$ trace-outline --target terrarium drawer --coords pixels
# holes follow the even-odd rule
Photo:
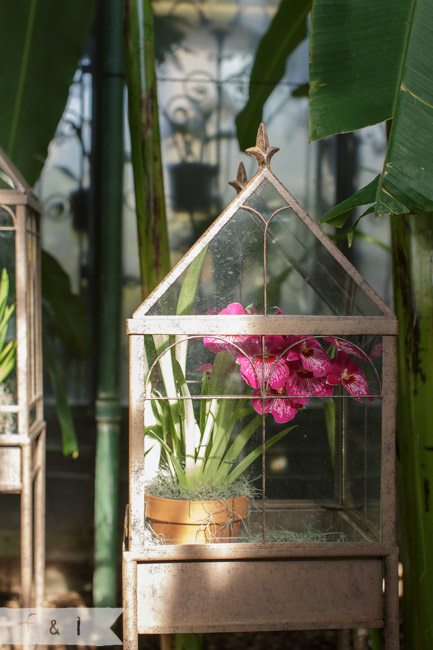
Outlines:
[[[6,447],[0,447],[0,491],[19,491],[21,488],[21,448],[5,446]]]
[[[243,561],[152,563],[138,563],[137,568],[137,613],[139,633],[160,634],[179,632],[229,632],[233,631],[354,627],[382,627],[383,603],[382,586],[383,564],[380,558],[346,558],[275,561]]]

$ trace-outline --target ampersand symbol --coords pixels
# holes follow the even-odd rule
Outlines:
[[[56,619],[52,619],[51,621],[50,634],[55,635],[59,635],[59,631],[57,627],[56,629]]]

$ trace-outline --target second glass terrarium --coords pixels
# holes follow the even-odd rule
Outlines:
[[[125,606],[130,607],[133,584],[136,621],[126,625],[126,642],[135,648],[136,633],[154,633],[333,627],[386,627],[389,648],[396,648],[396,571],[394,471],[394,393],[396,317],[271,172],[270,159],[278,149],[269,145],[263,124],[259,130],[256,146],[247,151],[258,160],[259,170],[248,183],[242,167],[235,182],[236,198],[127,322],[130,339],[130,501],[124,560]],[[210,591],[209,601],[202,602],[200,584]],[[387,584],[384,598],[381,586],[384,570]],[[236,605],[232,614],[227,608],[227,599]],[[174,607],[174,596],[187,595]],[[257,579],[261,583],[259,592],[251,587]]]

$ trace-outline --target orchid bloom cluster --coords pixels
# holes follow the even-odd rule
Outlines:
[[[253,335],[232,335],[234,336],[205,337],[203,342],[205,346],[214,353],[225,351],[231,353],[240,367],[241,376],[248,386],[253,387],[252,402],[254,410],[259,413],[270,413],[278,424],[291,421],[313,396],[323,398],[332,396],[335,387],[340,385],[357,401],[362,402],[363,396],[372,401],[368,384],[363,371],[353,357],[367,361],[367,356],[355,346],[346,341],[330,337],[323,338],[330,344],[330,356],[317,339],[304,336],[264,336],[264,347],[262,347],[262,337]],[[229,315],[244,315],[257,313],[253,307],[245,308],[239,303],[231,303],[219,313]],[[380,346],[376,346],[370,358],[380,356]],[[261,397],[263,386],[266,394],[265,400]]]

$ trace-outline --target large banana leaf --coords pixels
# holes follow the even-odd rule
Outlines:
[[[261,122],[264,104],[276,86],[284,75],[287,58],[295,48],[307,35],[307,17],[312,5],[312,0],[282,0],[269,28],[260,41],[255,57],[249,83],[249,98],[247,104],[236,117],[237,134],[241,151],[255,144],[257,130]]]
[[[432,137],[433,109],[433,4],[428,0],[363,0],[314,0],[312,17],[310,83],[310,138],[314,140],[337,133],[356,129],[392,118],[392,124],[385,161],[378,187],[375,209],[376,215],[429,211],[433,211],[433,141]]]
[[[47,149],[65,105],[69,86],[83,50],[83,45],[90,28],[95,6],[95,0],[76,0],[60,3],[56,0],[14,0],[2,3],[0,26],[0,41],[2,45],[2,55],[0,59],[0,72],[2,100],[0,111],[0,143],[30,184],[34,184],[38,177],[47,153]]]

